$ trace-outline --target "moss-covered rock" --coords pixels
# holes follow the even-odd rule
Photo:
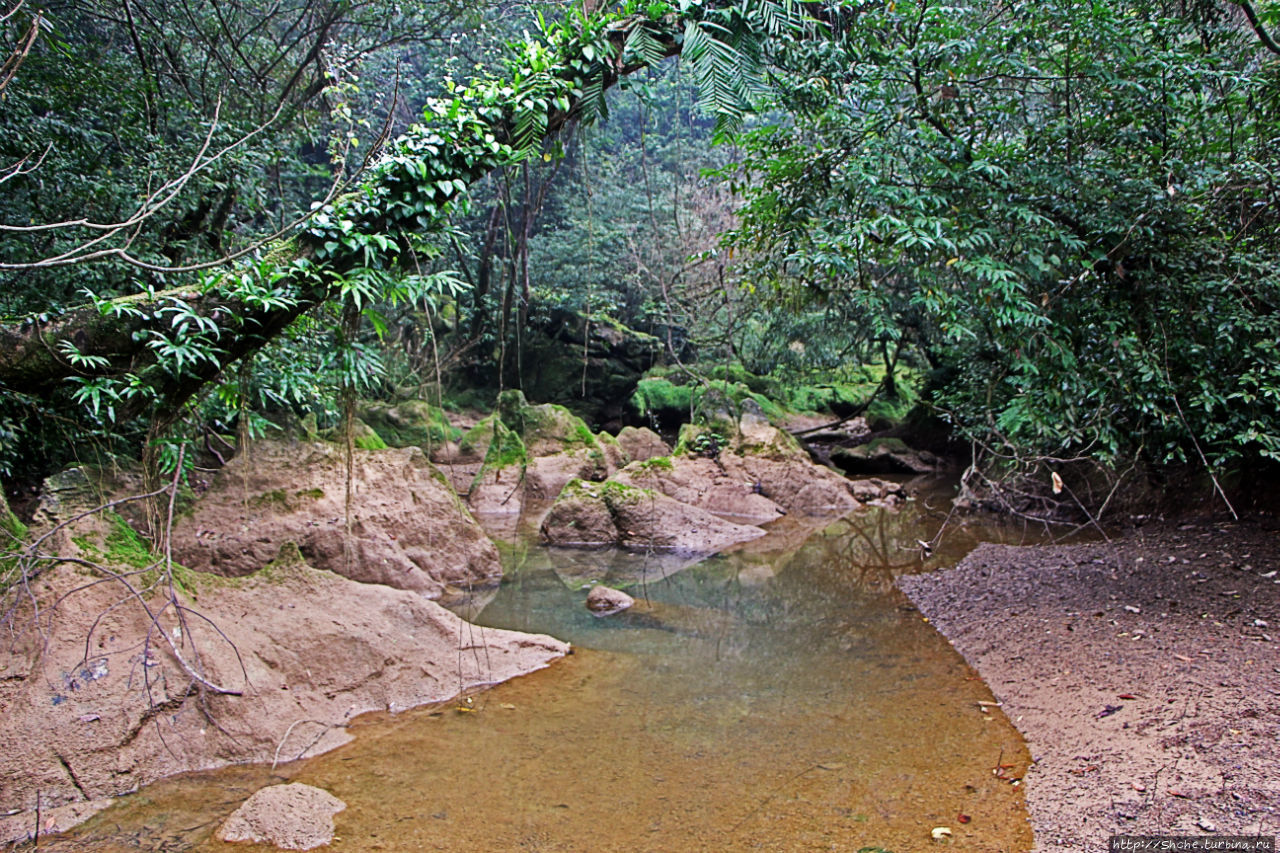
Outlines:
[[[509,390],[499,395],[497,413],[505,425],[521,436],[532,456],[546,456],[567,451],[582,449],[597,456],[603,461],[604,452],[596,436],[582,419],[570,412],[566,407],[554,404],[530,405],[520,390]]]
[[[379,403],[364,403],[359,410],[360,418],[372,428],[388,446],[396,447],[418,446],[430,455],[434,450],[452,441],[457,441],[464,433],[451,424],[444,410],[423,400],[409,400],[395,405]]]
[[[351,422],[352,441],[355,448],[363,450],[383,450],[388,448],[387,444],[375,430],[359,418],[353,418]],[[340,425],[331,429],[326,430],[321,434],[325,440],[337,443],[345,443],[345,427]]]
[[[519,390],[511,390],[500,395],[496,411],[461,438],[460,453],[474,457],[481,447],[485,448],[481,466],[471,485],[469,496],[473,510],[486,513],[519,513],[524,497],[553,500],[573,478],[601,481],[626,461],[626,455],[611,436],[594,434],[583,420],[562,406],[551,404],[530,405]]]
[[[743,403],[751,403],[773,423],[783,423],[789,412],[770,398],[755,391],[748,384],[720,379],[697,380],[692,377],[666,372],[651,371],[650,375],[639,382],[630,402],[634,412],[651,422],[672,426],[689,422],[708,424],[718,419],[736,420],[740,416]]]
[[[739,407],[739,417],[735,418],[723,410],[712,413],[704,423],[685,424],[681,428],[673,454],[677,456],[690,456],[717,459],[726,452],[741,456],[748,455],[785,461],[809,462],[808,455],[791,433],[772,425],[751,399],[747,399]]]
[[[480,447],[484,448],[482,462],[470,485],[468,496],[473,510],[485,513],[517,513],[521,510],[525,475],[530,459],[526,446],[518,433],[508,427],[496,413],[484,419],[464,436],[462,446],[467,454],[475,454]]]
[[[492,414],[477,422],[474,426],[464,432],[458,442],[459,459],[479,462],[485,458],[496,431],[494,422],[498,419],[496,414]]]
[[[770,507],[780,507],[787,512],[814,515],[844,514],[860,506],[847,480],[832,470],[814,463],[792,434],[773,426],[749,399],[741,405],[742,415],[736,422],[720,412],[710,424],[685,424],[673,454],[674,472],[643,472],[635,465],[623,470],[618,478],[648,485],[651,481],[666,494],[724,514],[755,516],[769,511]]]

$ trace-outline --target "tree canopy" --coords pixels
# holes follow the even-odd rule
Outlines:
[[[551,280],[545,303],[647,323],[672,347],[689,336],[754,370],[833,364],[878,350],[888,365],[902,353],[930,368],[925,401],[990,459],[1092,459],[1111,465],[1196,459],[1215,467],[1278,456],[1276,329],[1276,8],[1245,3],[956,3],[627,2],[596,10],[567,6],[519,17],[534,35],[511,36],[499,60],[462,67],[447,37],[507,14],[493,6],[464,19],[444,2],[388,7],[299,1],[295,6],[126,4],[123,14],[74,3],[7,22],[21,62],[5,71],[5,199],[0,205],[7,322],[0,326],[0,467],[11,468],[19,446],[77,405],[79,428],[115,432],[131,417],[170,422],[194,394],[231,387],[228,369],[274,341],[294,354],[280,364],[278,401],[300,400],[300,362],[323,359],[347,387],[368,381],[379,353],[360,344],[360,318],[385,339],[395,306],[423,306],[429,331],[453,329],[461,349],[493,342],[503,382],[507,335],[534,322],[530,264]],[[677,55],[686,77],[644,82],[642,104],[585,148],[563,133],[607,114],[606,91],[623,78]],[[649,130],[653,105],[679,103],[688,80],[730,156],[716,155],[681,129]],[[602,217],[563,193],[592,193],[590,152],[598,176],[631,174]],[[626,257],[630,285],[600,288],[573,255],[601,252],[601,265]],[[685,161],[713,168],[737,201],[703,181],[690,193],[668,179]],[[400,85],[422,106],[423,119],[383,144],[376,127],[400,130]],[[335,358],[306,343],[320,315],[345,345]],[[507,286],[489,286],[496,258]],[[432,55],[447,73],[429,81]]]
[[[1216,462],[1280,455],[1276,310],[1280,291],[1276,270],[1277,64],[1248,21],[1261,25],[1248,4],[1064,3],[861,4],[843,38],[793,45],[780,84],[784,100],[796,106],[792,120],[754,129],[743,142],[749,152],[740,174],[747,202],[731,243],[750,254],[756,281],[857,307],[861,324],[918,347],[934,368],[934,403],[968,436],[998,455],[1030,450],[1056,457],[1089,456],[1114,463],[1137,456],[1161,462],[1202,456]]]

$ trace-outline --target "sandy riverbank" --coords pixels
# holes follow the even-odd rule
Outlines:
[[[1035,762],[1025,779],[1037,850],[1103,851],[1111,834],[1280,834],[1280,549],[1280,531],[1274,522],[1199,522],[1179,525],[1151,525],[1097,544],[1025,547],[983,545],[950,571],[901,578],[899,583],[921,610],[981,674],[1027,741]]]

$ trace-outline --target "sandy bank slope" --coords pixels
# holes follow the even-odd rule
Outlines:
[[[258,574],[236,579],[196,576],[194,595],[182,594],[184,625],[155,597],[147,602],[173,646],[153,627],[141,606],[112,581],[81,589],[40,615],[45,641],[33,632],[0,652],[0,809],[33,808],[39,791],[44,808],[120,794],[171,773],[239,762],[289,760],[337,746],[349,739],[343,726],[354,715],[373,710],[394,710],[447,699],[465,691],[537,669],[567,652],[567,645],[550,637],[474,627],[416,593],[352,581],[294,559],[281,559]],[[41,578],[33,591],[42,601],[49,602],[94,579],[65,566]],[[199,667],[208,682],[243,692],[240,696],[220,695],[202,687],[175,657],[174,648],[192,668]]]
[[[1146,528],[1108,544],[1045,547],[981,546],[953,570],[901,578],[899,584],[925,614],[982,675],[1028,743],[1036,764],[1027,775],[1027,794],[1039,850],[1101,851],[1112,833],[1275,834],[1280,830],[1280,647],[1280,537],[1270,524],[1202,524]]]

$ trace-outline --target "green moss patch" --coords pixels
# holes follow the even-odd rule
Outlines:
[[[361,408],[360,417],[389,447],[420,447],[427,451],[451,441],[456,441],[462,437],[462,431],[452,425],[443,409],[422,400],[410,400],[394,406],[366,402]]]
[[[630,400],[631,408],[643,417],[667,422],[708,422],[717,412],[737,418],[744,401],[753,400],[763,415],[777,426],[791,413],[839,415],[857,410],[878,390],[885,373],[883,365],[851,365],[814,380],[790,380],[774,376],[757,376],[736,363],[700,367],[705,378],[701,380],[669,368],[653,368],[639,381]],[[900,367],[895,374],[897,396],[892,398],[879,394],[867,410],[867,417],[901,421],[918,399],[919,374],[910,367]]]
[[[353,443],[356,448],[369,451],[389,449],[387,443],[378,435],[375,433],[371,435],[359,436],[353,438]]]
[[[163,558],[152,550],[151,543],[138,534],[124,518],[115,513],[108,511],[102,514],[108,528],[104,536],[94,535],[76,536],[71,539],[88,559],[108,567],[123,570],[136,570],[141,572],[137,577],[137,585],[146,588],[160,580],[163,569]],[[194,599],[197,595],[197,580],[203,575],[173,561],[170,566],[172,580],[176,587]]]

